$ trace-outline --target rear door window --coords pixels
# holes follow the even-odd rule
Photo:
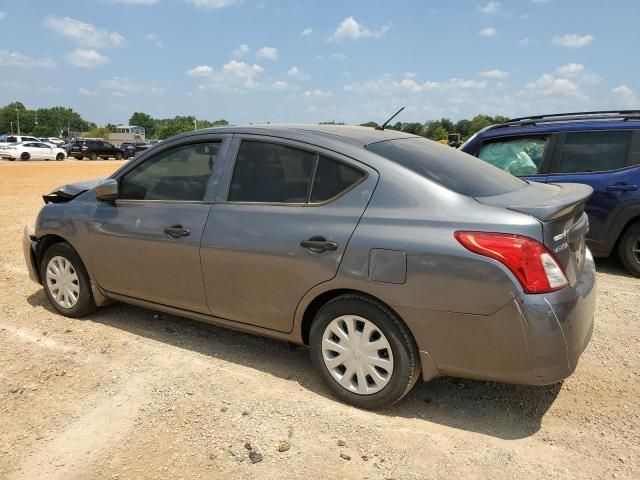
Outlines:
[[[235,202],[284,203],[306,203],[312,173],[316,157],[314,153],[283,145],[251,141],[243,141],[240,146],[236,160],[228,196],[228,201]]]
[[[410,137],[373,143],[366,146],[368,150],[380,155],[428,179],[438,183],[455,192],[472,197],[488,197],[518,190],[526,186],[525,182],[512,175],[477,158],[450,147],[441,145],[427,139],[416,137]]]
[[[599,131],[567,133],[562,147],[558,161],[552,173],[578,173],[599,172],[619,169],[627,166],[633,131]]]
[[[318,164],[315,173],[310,198],[310,202],[314,203],[327,201],[339,195],[350,188],[361,180],[365,175],[362,171],[345,164],[326,157],[321,155],[318,160]]]
[[[478,154],[478,158],[509,173],[517,176],[536,175],[541,173],[541,169],[547,148],[549,144],[549,137],[532,137],[528,138],[506,139],[485,143],[481,148]]]

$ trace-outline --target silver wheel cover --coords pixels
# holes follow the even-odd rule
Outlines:
[[[53,256],[50,260],[46,268],[46,287],[57,304],[64,308],[70,309],[74,307],[78,302],[80,290],[78,275],[73,266],[67,259],[61,256]]]
[[[335,381],[348,391],[361,395],[370,395],[381,391],[388,383],[392,377],[394,365],[393,356],[390,344],[381,330],[372,322],[362,317],[351,315],[344,315],[335,319],[326,327],[322,339],[322,355],[326,368]]]

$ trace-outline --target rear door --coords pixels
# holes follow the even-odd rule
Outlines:
[[[207,300],[211,312],[219,317],[283,332],[291,331],[295,309],[303,295],[313,287],[334,277],[351,236],[364,211],[377,182],[377,172],[351,159],[307,145],[275,138],[236,136],[223,176],[222,183],[203,236],[201,254]]]
[[[603,131],[571,132],[561,135],[559,153],[555,156],[548,179],[548,183],[583,183],[591,186],[594,192],[586,207],[590,222],[589,238],[596,241],[601,241],[606,237],[608,222],[613,215],[627,204],[638,201],[638,166],[632,165],[638,157],[632,153],[640,149],[640,134],[630,129],[617,131]]]
[[[481,144],[475,154],[480,159],[514,175],[526,180],[539,182],[543,183],[547,181],[547,177],[557,140],[555,134],[533,134],[528,136],[506,137],[494,139],[489,138]]]

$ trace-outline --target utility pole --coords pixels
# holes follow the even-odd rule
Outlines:
[[[20,109],[16,108],[17,118],[17,135],[21,135],[20,129],[20,125],[19,120],[20,122],[19,115],[19,110]]]
[[[194,119],[194,130],[197,130],[197,119]]]
[[[14,133],[13,126],[13,121],[10,121],[11,129],[11,135],[15,134]]]

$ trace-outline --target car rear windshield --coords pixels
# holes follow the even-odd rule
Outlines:
[[[478,197],[485,197],[503,194],[517,190],[527,186],[525,182],[481,160],[450,147],[441,145],[423,138],[405,138],[373,143],[366,146],[368,150],[384,157],[426,178],[434,181],[453,191],[467,196]]]

